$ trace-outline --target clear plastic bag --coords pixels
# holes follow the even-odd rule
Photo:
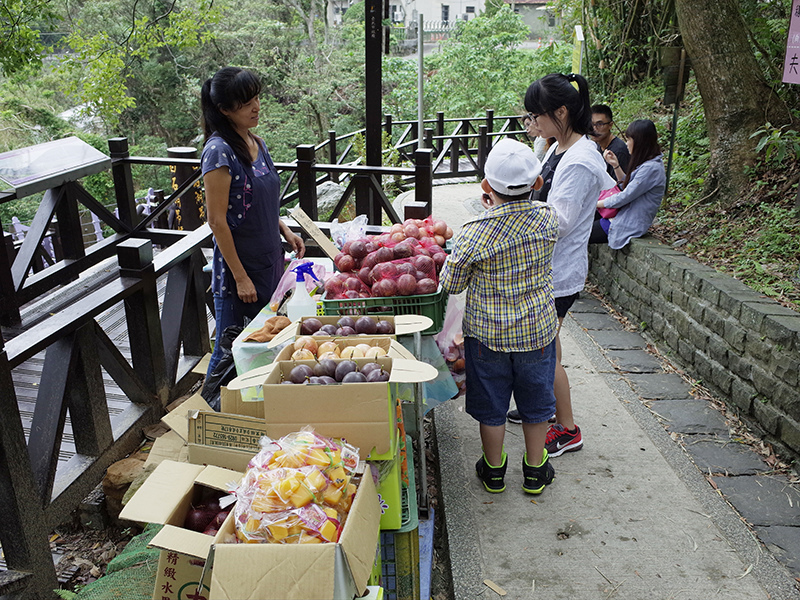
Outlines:
[[[449,295],[442,330],[434,338],[457,385],[461,394],[466,388],[464,341],[463,337],[462,324],[465,303],[464,294]]]
[[[340,223],[335,218],[330,225],[330,235],[333,241],[340,249],[344,247],[345,243],[356,240],[365,236],[366,226],[368,222],[367,215],[359,215],[351,221]]]
[[[262,438],[262,449],[250,462],[246,473],[235,493],[238,499],[234,511],[237,541],[247,543],[316,543],[337,541],[349,511],[356,489],[353,476],[359,461],[358,449],[343,442],[318,435],[310,426],[275,441],[269,438]]]

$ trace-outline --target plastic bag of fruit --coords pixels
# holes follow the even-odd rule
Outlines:
[[[465,375],[464,344],[462,328],[462,322],[465,302],[463,294],[449,296],[445,312],[445,318],[441,330],[434,338],[461,393],[465,390]]]
[[[337,540],[356,491],[353,477],[359,462],[358,450],[344,442],[319,435],[310,426],[277,440],[262,438],[262,449],[250,462],[242,482],[236,490],[237,502],[233,512],[237,539],[246,543],[320,543]]]
[[[352,220],[341,223],[336,219],[330,223],[330,234],[331,238],[338,248],[342,248],[347,242],[364,237],[366,228],[368,221],[367,215],[359,215]]]
[[[412,245],[404,241],[390,246],[383,246],[361,258],[355,259],[350,255],[340,253],[335,261],[340,272],[333,275],[327,279],[325,285],[326,299],[352,299],[367,297],[387,297],[432,294],[438,290],[438,266],[434,258],[427,254],[408,254],[404,251],[396,255],[395,250],[404,246],[410,249]]]

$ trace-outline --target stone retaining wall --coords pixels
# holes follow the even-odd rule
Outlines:
[[[626,248],[615,252],[604,245],[590,245],[590,279],[620,312],[642,328],[643,333],[704,386],[712,390],[747,420],[761,428],[768,439],[796,458],[800,458],[800,314],[756,292],[741,282],[701,264],[651,237],[633,240]]]

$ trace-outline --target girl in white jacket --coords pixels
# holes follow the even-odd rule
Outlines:
[[[600,192],[613,187],[616,183],[607,173],[605,163],[594,142],[585,136],[592,131],[591,112],[587,81],[580,75],[550,74],[534,82],[527,90],[524,104],[537,135],[546,138],[554,137],[556,141],[549,149],[544,161],[543,172],[544,186],[532,196],[534,200],[545,201],[556,209],[559,222],[559,238],[555,247],[552,262],[556,309],[560,328],[565,316],[583,288],[588,271],[587,246],[597,202]],[[555,457],[567,451],[579,450],[583,443],[581,433],[573,418],[569,380],[561,361],[561,345],[557,336],[557,360],[554,389],[556,398],[556,423],[550,426],[545,445],[550,457]],[[508,416],[511,421],[521,422],[513,410]]]

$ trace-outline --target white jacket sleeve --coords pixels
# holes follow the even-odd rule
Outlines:
[[[563,166],[562,170],[557,169],[550,192],[547,199],[547,203],[554,207],[558,215],[559,227],[559,238],[565,237],[580,223],[585,212],[587,203],[596,206],[597,198],[587,197],[587,190],[595,187],[595,177],[591,171],[586,165],[577,162]]]

